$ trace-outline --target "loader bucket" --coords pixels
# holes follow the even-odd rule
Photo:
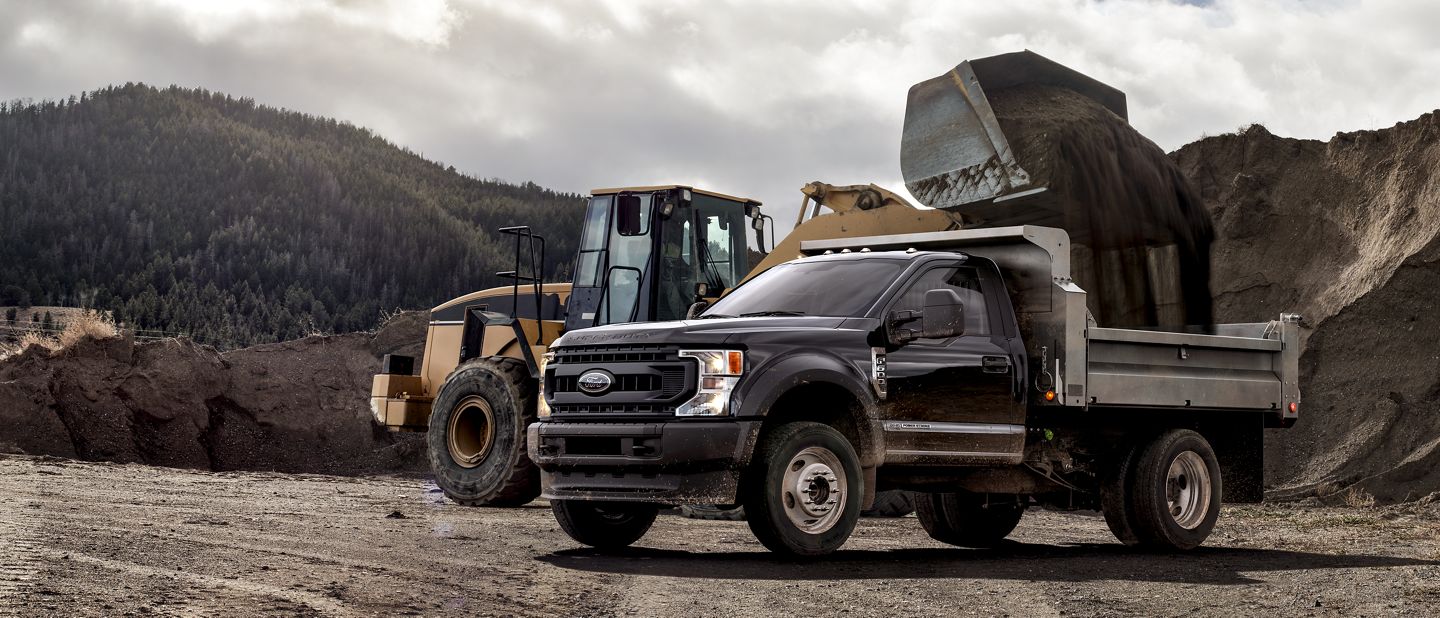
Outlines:
[[[956,211],[997,224],[1024,223],[1037,224],[1058,223],[1036,213],[1020,214],[1018,220],[1010,207],[993,208],[992,201],[1009,196],[1033,195],[1043,192],[1045,186],[1032,176],[1031,162],[1019,160],[1001,126],[990,97],[1011,88],[1035,85],[1067,89],[1093,100],[1123,120],[1127,118],[1125,93],[1030,51],[1022,51],[962,62],[946,74],[913,85],[909,92],[901,146],[901,169],[907,188],[920,202],[932,207]]]
[[[920,203],[958,215],[966,226],[1040,225],[1064,229],[1071,239],[1073,279],[1091,294],[1088,306],[1102,325],[1127,327],[1210,323],[1209,257],[1214,228],[1198,191],[1164,150],[1129,125],[1124,93],[1027,50],[963,62],[943,75],[914,85],[909,92],[901,149],[901,168],[908,189]]]

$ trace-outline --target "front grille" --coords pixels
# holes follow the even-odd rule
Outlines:
[[[556,349],[552,364],[574,364],[578,363],[597,364],[620,362],[648,362],[674,360],[679,358],[677,349],[669,346],[569,346]]]
[[[552,414],[647,414],[669,416],[673,416],[676,406],[661,405],[661,404],[596,403],[594,404],[551,404]]]
[[[616,381],[610,390],[614,392],[630,392],[639,391],[643,392],[660,391],[669,396],[677,395],[684,387],[683,380],[684,374],[682,369],[675,369],[679,374],[678,384],[672,392],[668,391],[668,382],[665,377],[647,374],[637,375],[615,375]],[[559,376],[554,379],[554,392],[576,392],[580,390],[577,384],[579,376]],[[666,373],[670,370],[661,370]]]
[[[671,346],[568,346],[555,349],[546,378],[547,399],[553,414],[562,416],[613,417],[643,416],[670,417],[695,388],[697,366],[693,360],[680,357],[678,348]],[[592,370],[608,371],[614,380],[610,388],[601,393],[587,393],[579,389],[579,377]]]

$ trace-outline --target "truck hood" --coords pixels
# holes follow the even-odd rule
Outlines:
[[[812,330],[828,331],[837,328],[847,320],[842,317],[801,316],[797,317],[752,317],[621,324],[589,328],[568,332],[554,342],[553,347],[591,345],[720,345],[736,334],[763,332],[786,332],[791,333]]]

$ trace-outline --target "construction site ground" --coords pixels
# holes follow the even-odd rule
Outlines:
[[[1184,555],[1146,554],[1117,544],[1098,515],[1030,511],[1008,545],[991,551],[953,548],[929,540],[914,517],[863,520],[851,541],[836,555],[814,563],[786,563],[763,551],[742,522],[697,521],[665,513],[637,547],[615,556],[578,547],[557,528],[543,500],[518,509],[467,508],[448,503],[425,478],[324,476],[247,472],[220,473],[13,455],[0,457],[0,614],[124,616],[179,615],[515,615],[558,616],[974,615],[993,616],[1177,615],[1220,616],[1440,615],[1440,504],[1415,503],[1389,507],[1318,507],[1268,504],[1227,507],[1208,546]]]

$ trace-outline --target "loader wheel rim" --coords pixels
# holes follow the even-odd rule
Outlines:
[[[455,463],[464,468],[474,468],[482,463],[490,451],[494,441],[495,425],[494,413],[489,403],[482,397],[475,395],[464,399],[456,405],[455,412],[451,415],[447,435],[448,450]]]
[[[1166,499],[1168,511],[1176,524],[1185,529],[1194,529],[1201,525],[1207,517],[1211,502],[1212,482],[1209,470],[1204,461],[1198,454],[1192,451],[1185,451],[1178,454],[1170,464],[1166,481]]]
[[[835,526],[843,514],[848,490],[848,483],[839,457],[827,448],[812,446],[799,451],[787,465],[781,485],[781,500],[786,516],[796,528],[809,534],[821,534]]]

